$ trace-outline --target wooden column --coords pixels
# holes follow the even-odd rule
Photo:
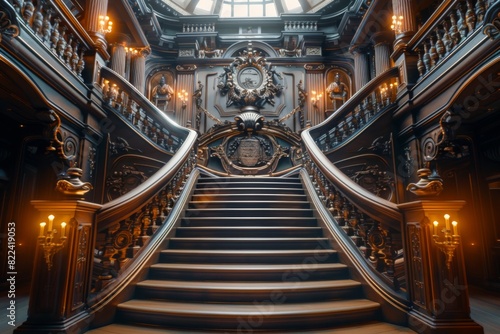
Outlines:
[[[465,201],[449,201],[423,200],[398,205],[404,214],[405,244],[404,249],[407,278],[407,285],[412,305],[409,315],[409,327],[419,333],[437,333],[476,334],[483,333],[483,328],[470,318],[469,298],[460,233],[460,225],[475,223],[460,220],[459,212]],[[443,231],[447,225],[452,235],[448,235],[448,241],[456,243],[456,247],[447,254],[446,247],[437,243],[446,240]],[[454,220],[458,222],[456,234],[451,224]],[[450,214],[449,224],[446,223],[445,214]],[[437,221],[439,224],[435,229],[433,221]]]
[[[90,0],[85,2],[85,17],[83,21],[83,24],[86,30],[96,43],[96,47],[106,50],[107,46],[107,43],[103,34],[99,32],[99,16],[107,16],[108,0]]]
[[[85,311],[86,304],[91,282],[91,274],[93,263],[93,254],[95,238],[95,213],[102,205],[78,200],[48,201],[36,200],[31,202],[39,212],[39,216],[32,221],[33,228],[41,231],[37,242],[29,304],[27,321],[15,330],[15,333],[73,333],[80,332],[86,324],[88,315]],[[48,249],[39,243],[47,242],[46,237],[42,236],[42,232],[46,234],[49,229],[49,214],[54,216],[52,228],[57,230],[53,242],[60,242],[62,233],[61,221],[67,223],[64,231],[66,238],[62,247],[47,261]],[[46,222],[47,224],[42,231],[39,222]]]

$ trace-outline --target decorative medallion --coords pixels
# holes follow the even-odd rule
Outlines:
[[[280,83],[282,79],[281,75],[275,72],[271,65],[266,63],[266,59],[257,51],[252,49],[252,45],[250,42],[246,50],[244,50],[229,66],[224,68],[224,73],[219,75],[218,87],[222,96],[227,96],[226,107],[235,106],[242,108],[252,106],[254,110],[262,108],[267,104],[275,105],[275,97],[281,94],[283,87]]]

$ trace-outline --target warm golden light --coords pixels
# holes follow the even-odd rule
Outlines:
[[[49,221],[48,226],[48,231],[51,232],[52,230],[52,226],[54,218],[54,215],[49,215],[48,217]]]
[[[458,226],[457,228],[458,223],[455,221],[452,222],[453,230],[453,235],[458,235]]]
[[[44,234],[44,229],[46,225],[46,222],[41,222],[40,225],[40,236],[43,236]]]
[[[62,222],[61,225],[61,237],[65,237],[65,228],[67,224],[64,222]]]
[[[392,18],[392,22],[391,29],[398,33],[401,33],[402,24],[403,20],[403,16],[399,16],[393,15]]]
[[[439,224],[438,221],[434,221],[433,223],[434,227],[434,233],[432,234],[437,235],[437,228]]]
[[[104,34],[109,33],[113,30],[112,29],[113,22],[111,21],[110,20],[109,16],[105,16],[101,15],[99,17],[99,33]]]

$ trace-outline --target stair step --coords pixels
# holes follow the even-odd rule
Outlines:
[[[256,193],[252,194],[244,193],[222,193],[222,192],[206,194],[207,193],[201,193],[199,194],[195,193],[192,197],[192,201],[222,201],[231,200],[264,201],[280,200],[283,201],[306,201],[307,198],[305,194],[291,194],[283,192],[270,193],[266,191],[267,192]]]
[[[242,195],[242,194],[255,195],[261,194],[264,192],[270,195],[279,195],[283,194],[290,195],[305,195],[303,188],[272,188],[252,187],[248,187],[216,188],[211,188],[207,187],[195,188],[194,195],[205,195],[220,194],[229,195],[233,194]]]
[[[237,182],[235,183],[243,182],[256,183],[254,182],[267,183],[301,183],[300,179],[296,177],[292,178],[279,178],[273,177],[275,178],[265,177],[214,177],[216,178],[210,177],[200,177],[197,183],[211,183],[224,184],[232,182]]]
[[[260,181],[248,182],[234,181],[232,182],[198,182],[196,186],[197,189],[212,188],[222,188],[226,189],[235,188],[244,188],[242,189],[251,188],[256,188],[263,189],[272,188],[289,189],[293,188],[303,190],[301,182],[275,182],[277,181],[259,182]]]
[[[274,201],[266,200],[268,201],[258,200],[252,201],[248,200],[238,201],[233,200],[221,201],[210,200],[206,201],[193,201],[189,202],[189,209],[196,209],[200,210],[220,208],[229,209],[240,209],[259,208],[259,210],[272,208],[275,209],[289,208],[298,209],[310,209],[310,204],[305,201],[294,201],[272,200]]]
[[[365,333],[376,334],[417,333],[407,328],[383,322],[375,321],[368,322],[357,323],[349,326],[346,325],[332,326],[328,329],[302,330],[286,329],[286,334],[354,334]],[[139,325],[123,324],[112,324],[107,326],[89,331],[88,334],[213,334],[218,332],[210,331],[206,331],[200,328],[202,327],[189,329],[173,329],[153,327],[147,326],[143,324]],[[225,330],[224,333],[252,333],[252,327],[232,330]],[[280,334],[284,331],[272,331],[276,334]],[[254,332],[257,333],[256,329]]]
[[[342,279],[348,279],[348,269],[346,265],[341,263],[322,263],[316,260],[312,260],[302,264],[203,264],[181,263],[157,263],[150,266],[150,279],[187,280],[216,281],[268,281],[291,282],[299,282],[307,280]]]
[[[290,215],[284,215],[280,217],[265,217],[261,216],[241,217],[199,217],[196,210],[192,210],[190,214],[182,218],[181,222],[181,226],[256,226],[260,225],[271,226],[293,226],[314,227],[319,226],[315,217],[294,217]]]
[[[182,250],[170,249],[162,250],[160,256],[160,262],[174,262],[197,263],[224,263],[228,264],[232,263],[249,264],[267,264],[265,263],[280,264],[301,263],[305,261],[311,261],[315,260],[322,263],[329,263],[338,261],[338,253],[326,244],[323,248],[319,248],[312,250],[202,250]]]
[[[178,326],[182,328],[233,329],[255,328],[259,330],[298,329],[311,326],[312,320],[315,328],[330,325],[338,325],[342,323],[356,322],[360,319],[367,321],[375,318],[376,312],[379,308],[380,304],[364,299],[359,299],[321,302],[317,303],[292,303],[288,304],[272,303],[232,304],[199,304],[176,302],[170,302],[150,300],[134,300],[117,305],[118,319],[127,323],[146,323],[159,326]]]
[[[244,303],[261,302],[269,300],[270,296],[276,296],[280,303],[310,302],[331,300],[348,297],[361,297],[361,283],[349,279],[344,280],[308,281],[294,282],[223,282],[156,280],[146,280],[138,283],[136,294],[141,299],[163,299],[171,301],[210,302],[233,302]]]
[[[234,249],[238,250],[249,249],[263,249],[267,250],[280,249],[315,249],[319,246],[327,244],[328,240],[327,238],[273,238],[269,237],[263,238],[242,237],[232,238],[211,238],[207,237],[203,238],[182,238],[174,237],[170,239],[169,246],[174,249]]]
[[[200,237],[260,237],[264,238],[293,237],[305,237],[309,238],[322,236],[322,231],[321,227],[295,227],[285,226],[281,227],[267,226],[212,226],[210,227],[178,227],[176,230],[176,237],[185,237],[189,238]]]
[[[256,216],[267,217],[281,217],[285,216],[304,217],[312,217],[313,213],[311,209],[279,208],[263,208],[255,207],[253,208],[247,208],[244,210],[237,208],[207,208],[202,210],[190,208],[186,209],[185,216],[190,217],[232,217],[237,220],[241,217],[252,217]]]

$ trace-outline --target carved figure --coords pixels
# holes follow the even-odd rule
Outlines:
[[[158,85],[153,88],[151,96],[152,96],[154,100],[153,101],[157,107],[163,110],[165,112],[168,105],[168,104],[172,97],[174,92],[172,87],[166,83],[166,80],[164,75],[162,75],[158,84]]]
[[[330,83],[326,90],[329,97],[333,104],[333,107],[334,111],[337,110],[337,101],[342,101],[342,105],[346,101],[348,93],[348,88],[346,84],[342,82],[341,82],[339,73],[337,72],[335,75],[334,82]]]

